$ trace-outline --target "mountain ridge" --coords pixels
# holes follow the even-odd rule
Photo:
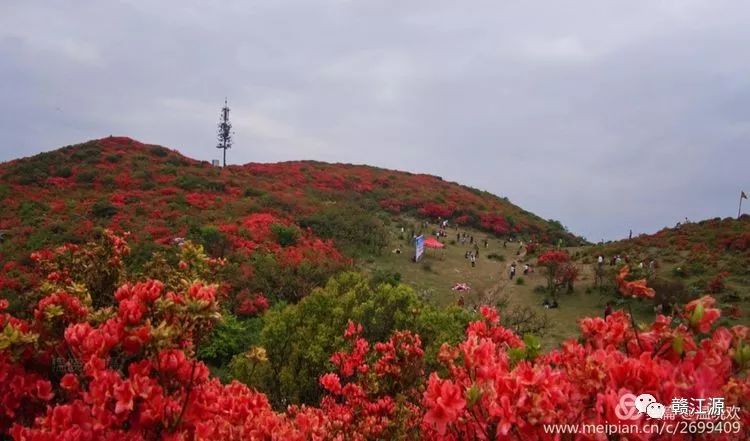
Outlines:
[[[476,189],[429,174],[387,169],[364,164],[334,163],[306,160],[296,160],[273,163],[251,163],[227,166],[218,179],[247,179],[249,185],[255,184],[254,178],[276,174],[290,185],[302,185],[326,191],[344,191],[350,188],[356,192],[365,193],[376,190],[384,193],[376,196],[384,209],[397,213],[406,210],[421,210],[421,214],[428,217],[459,218],[459,223],[475,223],[481,228],[496,234],[530,233],[537,234],[558,230],[558,235],[570,240],[581,240],[567,233],[557,224],[550,226],[548,221],[512,203],[507,199],[483,190]],[[69,146],[32,156],[0,163],[1,182],[6,185],[25,185],[49,188],[56,186],[69,188],[89,184],[105,184],[103,191],[117,191],[106,178],[107,173],[118,169],[119,158],[112,155],[123,156],[131,160],[148,155],[153,163],[166,157],[166,165],[174,168],[197,167],[205,171],[211,164],[184,155],[177,150],[155,145],[145,144],[128,137],[109,137]],[[414,183],[404,182],[405,178],[419,180],[419,185],[433,186],[436,192],[433,198],[421,194],[415,198],[406,197],[393,189],[394,185],[403,185],[407,191],[417,192],[421,190]],[[147,168],[149,161],[144,160],[139,164],[131,164],[132,169]],[[505,219],[488,217],[493,210],[509,217]],[[161,179],[160,184],[170,184],[168,180]],[[187,183],[185,190],[194,190]],[[518,224],[513,216],[520,217]],[[167,169],[171,174],[175,169]],[[454,194],[445,195],[452,190]],[[478,198],[488,199],[481,202]]]
[[[513,237],[550,244],[576,245],[584,242],[555,221],[547,221],[498,196],[429,175],[396,171],[365,165],[323,163],[319,161],[288,161],[280,163],[253,163],[222,168],[182,155],[179,151],[122,137],[109,137],[69,146],[0,164],[0,233],[0,266],[6,270],[0,286],[14,286],[15,293],[31,288],[36,280],[29,255],[67,244],[82,244],[104,229],[119,233],[130,232],[134,250],[130,261],[135,268],[148,261],[154,253],[174,254],[171,245],[184,237],[202,245],[214,257],[236,256],[238,270],[251,274],[268,270],[274,280],[259,278],[257,289],[269,292],[284,292],[284,297],[296,297],[323,283],[331,274],[357,260],[382,253],[392,240],[393,231],[402,229],[402,236],[421,233],[433,234],[437,219],[449,219],[452,225],[481,230],[487,235],[502,238]],[[283,283],[267,265],[277,265],[290,271],[284,276],[300,283]]]

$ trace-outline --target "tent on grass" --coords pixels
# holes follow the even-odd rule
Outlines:
[[[445,245],[437,240],[435,237],[431,236],[424,240],[424,246],[428,248],[441,249],[445,247]]]

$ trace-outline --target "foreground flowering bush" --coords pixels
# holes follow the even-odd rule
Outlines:
[[[395,331],[383,342],[369,342],[362,325],[351,321],[343,330],[345,348],[328,356],[333,370],[317,379],[325,394],[317,405],[273,409],[265,395],[237,382],[223,384],[211,376],[206,365],[195,358],[204,337],[220,318],[218,287],[196,279],[194,269],[204,257],[194,258],[181,261],[173,273],[163,272],[171,282],[148,279],[135,283],[125,280],[114,291],[111,305],[98,307],[64,266],[49,267],[60,275],[49,274],[33,313],[24,319],[7,313],[8,300],[0,300],[0,433],[19,440],[262,439],[294,440],[321,439],[392,439],[499,440],[608,439],[602,434],[560,436],[544,428],[551,424],[623,424],[616,409],[623,395],[649,393],[662,404],[683,397],[696,399],[723,398],[725,407],[738,407],[739,431],[712,435],[629,435],[629,439],[748,439],[750,419],[750,347],[747,327],[717,327],[721,312],[708,295],[688,303],[674,317],[660,316],[648,327],[637,328],[628,314],[618,310],[606,318],[584,318],[580,320],[581,336],[548,353],[541,353],[538,340],[528,335],[521,337],[500,325],[498,311],[482,306],[480,320],[468,324],[463,342],[443,345],[436,357],[442,367],[430,372],[420,336],[410,331]],[[647,297],[652,293],[643,281],[628,281],[624,270],[617,281],[623,295]],[[266,357],[266,349],[255,347],[248,355],[261,363]],[[109,259],[127,251],[124,245],[102,255]],[[645,416],[625,423],[645,426],[651,421]]]

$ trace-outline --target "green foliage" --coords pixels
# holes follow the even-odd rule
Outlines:
[[[244,194],[245,197],[260,197],[267,193],[266,192],[252,187],[249,187],[245,189]]]
[[[654,289],[656,293],[653,302],[657,305],[662,305],[663,308],[669,308],[673,305],[684,304],[688,302],[694,298],[681,280],[670,280],[663,278],[656,278],[649,281],[649,286]],[[667,313],[670,311],[664,310],[663,312]]]
[[[43,219],[44,214],[50,209],[44,203],[32,200],[25,200],[19,205],[18,214],[22,224],[31,226],[39,224]]]
[[[118,211],[118,209],[106,200],[102,199],[97,201],[92,205],[91,212],[92,216],[99,218],[110,218],[116,215]]]
[[[338,266],[330,266],[323,262],[319,263],[307,261],[303,261],[295,267],[286,266],[279,263],[273,254],[257,252],[252,255],[251,260],[253,268],[253,279],[237,281],[233,286],[247,288],[254,292],[262,292],[277,300],[281,300],[289,302],[296,302],[317,287],[323,286],[332,275],[339,270]]]
[[[150,241],[140,241],[132,245],[130,253],[125,258],[125,264],[129,273],[138,274],[142,273],[147,263],[150,262],[155,254],[159,253],[163,254],[168,251],[172,251],[172,248],[168,248]]]
[[[167,157],[169,154],[169,150],[163,147],[157,146],[152,146],[149,150],[149,152],[153,155],[157,157]]]
[[[107,190],[109,191],[113,191],[117,188],[117,184],[114,176],[108,175],[104,175],[100,180],[101,185]]]
[[[516,285],[524,285],[525,283],[525,281],[523,277],[520,276],[516,278]]]
[[[332,239],[348,254],[357,256],[368,254],[380,254],[388,243],[388,232],[383,221],[374,214],[354,205],[345,204],[340,206],[327,207],[301,220],[300,224],[303,228],[310,227],[317,236]]]
[[[236,355],[241,353],[248,349],[250,342],[257,340],[262,324],[261,319],[257,318],[245,320],[241,320],[229,312],[224,312],[222,315],[222,321],[216,325],[206,340],[199,348],[198,354],[199,358],[220,365],[228,364],[231,359]]]
[[[541,351],[541,339],[533,334],[524,334],[523,339],[525,346],[521,348],[513,348],[508,351],[508,355],[513,363],[517,363],[523,360],[532,360],[536,358]]]
[[[66,166],[63,166],[57,169],[56,168],[54,175],[57,177],[68,178],[72,176],[72,172],[71,168]]]
[[[89,184],[94,182],[96,178],[96,173],[92,171],[84,171],[77,174],[75,179],[77,183],[84,184]]]
[[[229,247],[229,243],[224,234],[215,226],[206,226],[196,227],[194,226],[189,229],[188,238],[197,243],[202,245],[208,254],[214,257],[224,257]]]
[[[95,141],[91,141],[84,144],[77,149],[72,153],[71,158],[78,162],[84,162],[92,164],[97,162],[101,153],[99,147]]]
[[[184,190],[190,191],[201,190],[223,192],[226,187],[224,183],[219,181],[212,181],[201,176],[191,175],[182,175],[175,180],[175,185]]]
[[[80,243],[81,239],[71,232],[67,230],[66,224],[54,224],[42,227],[37,227],[30,235],[27,240],[26,245],[29,249],[40,249],[44,247],[49,247],[62,245],[66,243]]]
[[[271,230],[275,237],[276,242],[283,247],[291,246],[296,244],[299,238],[300,234],[299,230],[293,226],[285,226],[285,225],[276,223],[276,224],[271,225]]]
[[[487,255],[487,258],[491,260],[495,260],[501,262],[505,261],[506,259],[504,255],[495,253],[491,253]]]
[[[293,403],[316,403],[320,397],[321,391],[317,378],[331,368],[329,360],[332,353],[343,348],[343,334],[349,320],[364,325],[363,337],[371,342],[385,341],[394,330],[411,330],[419,333],[428,354],[435,354],[442,342],[457,342],[462,337],[463,329],[472,317],[460,308],[437,309],[422,302],[409,286],[382,284],[374,288],[365,276],[355,273],[344,273],[328,281],[326,287],[316,290],[296,304],[270,310],[264,317],[264,324],[258,344],[266,350],[269,363],[267,374],[252,381],[252,385],[268,392],[275,405],[282,406],[288,403],[286,397]]]
[[[401,274],[398,272],[394,272],[382,269],[376,269],[370,277],[370,285],[374,288],[382,284],[389,284],[395,286],[399,284],[401,280]]]

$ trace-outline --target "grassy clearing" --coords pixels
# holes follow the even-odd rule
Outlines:
[[[428,249],[422,261],[417,263],[412,262],[413,248],[400,238],[400,230],[394,229],[388,250],[380,256],[375,257],[363,264],[363,269],[372,272],[377,270],[400,273],[402,282],[412,286],[424,298],[438,305],[456,304],[460,295],[450,289],[457,283],[466,283],[472,288],[470,293],[465,294],[465,307],[470,308],[480,303],[480,299],[495,299],[503,297],[508,299],[508,306],[525,306],[540,314],[547,316],[551,325],[543,340],[545,347],[553,347],[565,339],[578,334],[578,318],[588,316],[597,316],[602,314],[607,301],[616,298],[611,294],[603,294],[596,290],[587,290],[594,282],[588,265],[582,265],[582,275],[573,293],[559,295],[559,308],[548,310],[542,306],[545,296],[537,287],[546,285],[543,269],[527,275],[522,274],[524,258],[516,255],[518,243],[510,242],[503,248],[503,241],[479,231],[463,228],[459,231],[465,231],[479,241],[479,257],[474,268],[465,256],[466,250],[473,249],[473,245],[456,243],[456,229],[449,229],[448,238],[442,238],[447,247],[441,250]],[[654,314],[649,304],[635,302],[633,312],[638,322],[646,322],[653,319]],[[517,276],[523,277],[524,283],[520,285],[509,279],[509,265],[517,260]],[[534,255],[525,260],[533,265],[537,261]],[[400,246],[402,253],[398,254],[391,252]],[[493,254],[499,256],[500,260],[487,258]],[[488,248],[484,247],[484,238],[488,238]]]

